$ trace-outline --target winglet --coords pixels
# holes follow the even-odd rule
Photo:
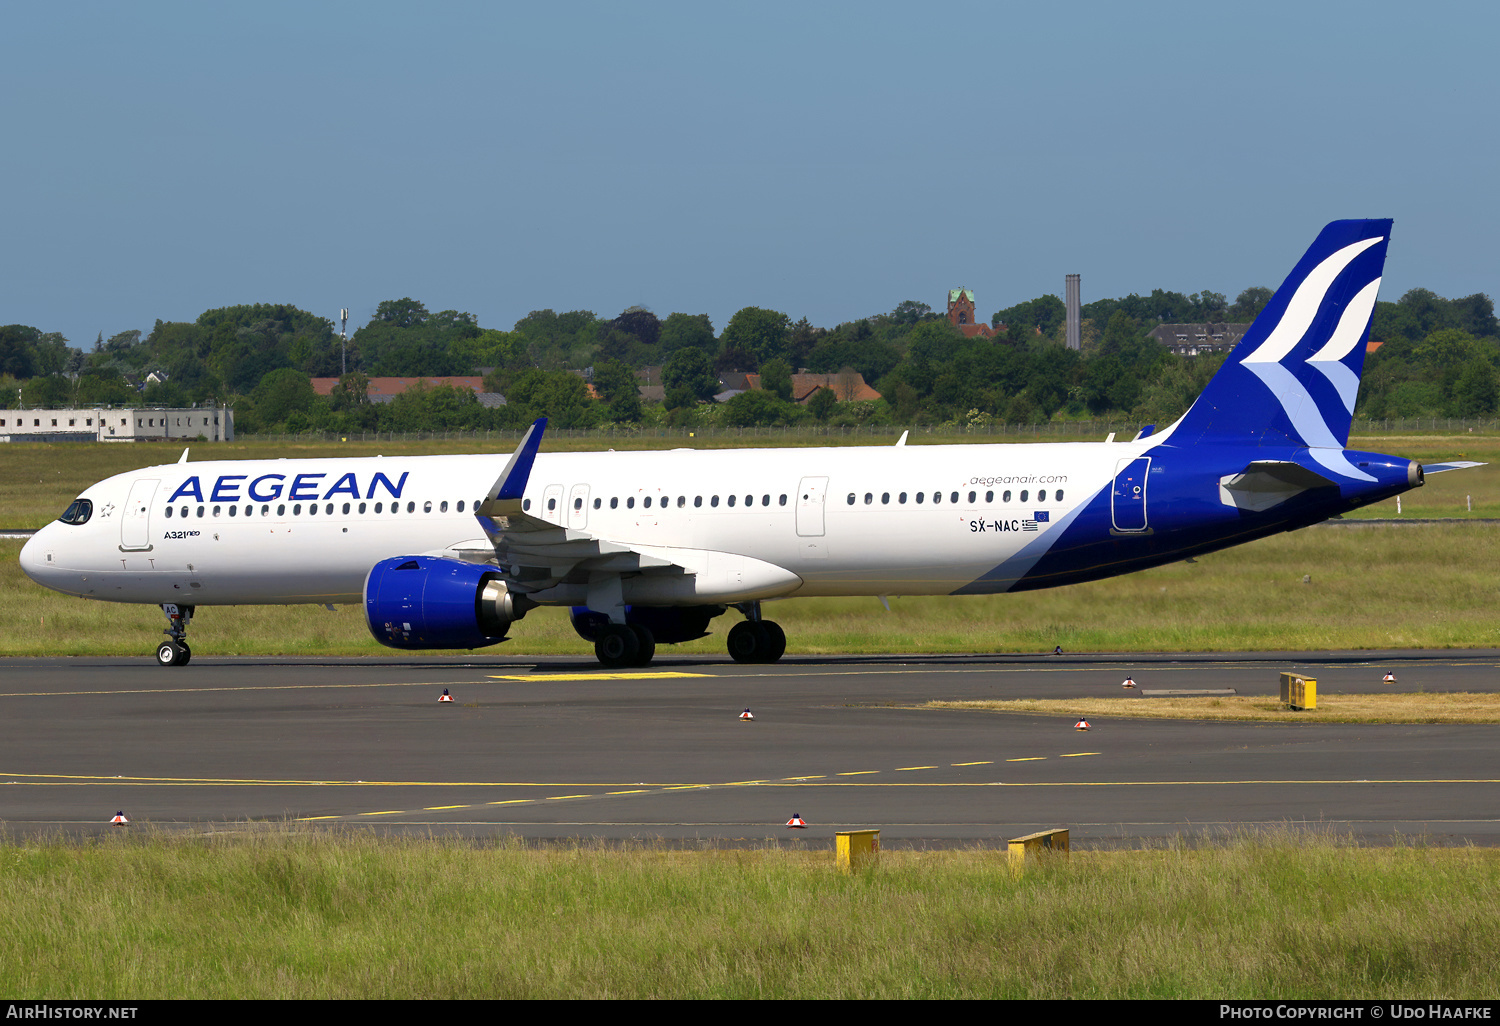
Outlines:
[[[188,457],[189,449],[185,448],[183,453],[177,462],[180,464],[186,463],[188,461]]]
[[[489,490],[486,499],[477,511],[477,515],[490,517],[520,512],[520,505],[547,422],[547,418],[539,418],[532,425],[511,457],[499,477]]]

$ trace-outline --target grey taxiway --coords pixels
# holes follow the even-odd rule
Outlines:
[[[1178,835],[1201,839],[1261,828],[1317,828],[1382,844],[1403,836],[1438,843],[1500,844],[1500,725],[1263,724],[1090,718],[1088,732],[1075,729],[1077,717],[913,709],[933,699],[1115,697],[1128,674],[1144,688],[1233,688],[1240,694],[1275,696],[1281,669],[1314,675],[1322,695],[1400,690],[1492,692],[1500,688],[1500,651],[1460,653],[1268,653],[1223,655],[790,657],[771,667],[666,655],[646,669],[605,673],[592,660],[519,658],[323,660],[196,657],[188,667],[163,669],[147,659],[7,659],[0,670],[0,825],[10,837],[108,832],[112,816],[123,811],[133,830],[243,830],[272,824],[538,839],[637,839],[678,844],[828,843],[837,829],[879,828],[884,846],[991,846],[1036,829],[1067,826],[1076,845],[1131,846]],[[795,812],[808,828],[785,828]]]

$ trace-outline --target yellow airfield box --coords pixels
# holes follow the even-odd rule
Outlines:
[[[1282,703],[1295,710],[1307,710],[1316,709],[1316,679],[1291,672],[1282,672],[1280,676],[1280,699]]]
[[[843,872],[851,873],[873,862],[879,853],[879,830],[860,830],[858,831],[842,831],[836,833],[836,851],[838,868]]]
[[[1036,861],[1044,852],[1057,853],[1066,856],[1069,852],[1069,831],[1065,827],[1051,830],[1039,832],[1012,839],[1008,843],[1010,868],[1012,873],[1018,875],[1024,872],[1028,861]]]

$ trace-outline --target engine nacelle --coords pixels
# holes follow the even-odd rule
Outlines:
[[[648,628],[658,644],[673,644],[693,640],[706,635],[709,620],[725,612],[725,606],[659,607],[634,605],[625,607],[626,623]],[[596,642],[603,627],[609,623],[608,615],[589,610],[586,606],[576,606],[571,608],[571,620],[576,633],[586,641]]]
[[[364,594],[366,622],[375,639],[386,646],[403,649],[455,648],[473,649],[502,642],[512,622],[522,617],[531,604],[524,595],[512,594],[494,566],[441,557],[409,556],[382,560],[371,569],[365,583]]]

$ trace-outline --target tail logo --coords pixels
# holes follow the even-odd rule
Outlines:
[[[1299,285],[1277,324],[1262,343],[1241,361],[1272,393],[1301,439],[1309,446],[1311,456],[1327,469],[1347,477],[1369,481],[1375,479],[1352,465],[1344,455],[1342,446],[1306,386],[1282,361],[1304,342],[1337,278],[1357,256],[1383,240],[1383,236],[1361,240],[1337,251],[1318,264]],[[1379,277],[1365,285],[1348,304],[1327,341],[1304,361],[1332,384],[1347,413],[1352,415],[1360,378],[1343,361],[1353,349],[1370,323],[1380,283]]]

